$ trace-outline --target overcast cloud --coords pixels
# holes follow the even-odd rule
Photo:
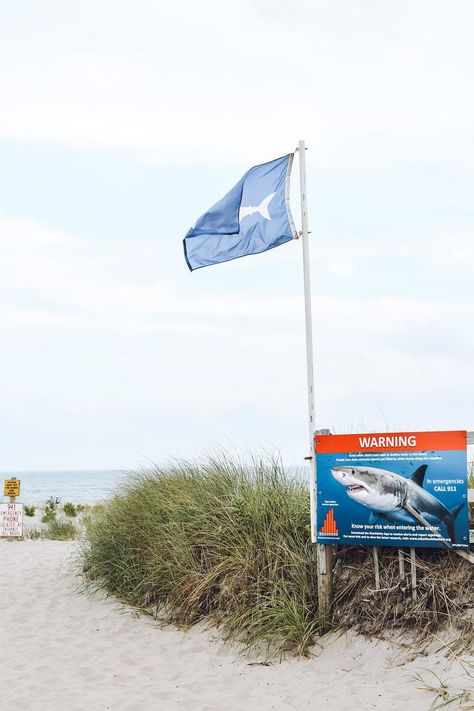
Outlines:
[[[0,207],[1,469],[88,468],[128,468],[177,456],[194,456],[215,445],[280,451],[287,464],[300,464],[307,452],[306,385],[301,245],[295,241],[269,253],[189,273],[183,257],[181,239],[191,224],[253,165],[292,151],[301,137],[307,141],[315,354],[317,425],[338,431],[473,428],[473,231],[474,99],[472,88],[474,6],[466,0],[388,0],[201,2],[122,2],[103,0],[74,4],[57,1],[5,4],[0,11]],[[299,223],[297,164],[292,189],[294,216]]]

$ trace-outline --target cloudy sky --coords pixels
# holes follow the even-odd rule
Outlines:
[[[242,452],[279,450],[287,464],[300,464],[307,453],[306,377],[301,245],[293,241],[272,252],[189,273],[182,255],[182,237],[192,223],[252,166],[292,151],[302,138],[307,144],[316,388],[317,425],[337,431],[474,428],[474,248],[473,179],[474,175],[473,4],[468,0],[248,0],[236,3],[147,0],[20,1],[0,8],[0,394],[1,469],[127,468],[199,453],[219,445]],[[297,169],[293,176],[294,216],[299,224]]]

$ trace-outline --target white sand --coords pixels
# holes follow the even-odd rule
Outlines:
[[[411,676],[420,671],[427,681],[437,681],[426,669],[432,669],[447,682],[451,693],[458,687],[466,689],[474,685],[458,663],[440,652],[406,661],[397,645],[379,641],[368,641],[354,634],[325,638],[312,659],[290,660],[265,666],[249,664],[250,660],[238,656],[235,649],[225,647],[214,634],[198,628],[185,633],[170,627],[158,628],[149,617],[135,617],[112,600],[76,592],[78,582],[70,559],[75,544],[50,541],[1,541],[0,546],[0,599],[1,603],[0,680],[0,708],[30,711],[45,709],[49,711],[93,711],[112,710],[145,711],[153,709],[224,710],[256,709],[262,711],[305,708],[332,711],[387,709],[391,711],[422,711],[429,708],[436,694],[419,689]],[[474,708],[468,704],[461,706],[456,702],[447,708]]]

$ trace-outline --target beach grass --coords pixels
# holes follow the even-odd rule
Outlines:
[[[53,540],[72,540],[77,538],[78,532],[76,527],[72,521],[61,521],[54,519],[49,522],[44,532],[44,537]]]
[[[81,546],[81,562],[88,584],[102,587],[122,601],[161,620],[186,627],[200,621],[219,627],[225,640],[241,642],[245,648],[273,656],[291,652],[298,655],[308,653],[321,629],[317,597],[316,548],[310,541],[309,498],[305,475],[289,476],[279,460],[255,459],[248,465],[220,455],[200,463],[178,462],[168,467],[133,474],[116,496],[87,517],[86,535]],[[471,613],[474,566],[445,550],[417,549],[418,599],[413,604],[408,567],[405,579],[399,576],[398,549],[381,548],[380,590],[375,589],[372,549],[361,546],[338,546],[335,558],[333,620],[334,628],[351,628],[370,635],[381,635],[394,630],[415,631],[419,640],[447,625],[459,631],[464,642],[473,638],[474,622]]]
[[[26,531],[26,538],[34,540],[45,539],[63,541],[72,540],[77,538],[79,534],[77,527],[70,521],[63,521],[52,518],[54,519],[49,519],[46,526],[42,528],[35,527],[31,528]]]
[[[46,508],[43,514],[41,519],[42,523],[48,524],[55,520],[56,520],[56,511],[52,509],[48,508]]]
[[[64,514],[69,517],[76,517],[78,512],[77,506],[70,502],[68,502],[64,504],[63,509]]]
[[[226,638],[243,642],[249,648],[266,648],[276,654],[291,651],[302,654],[307,650],[319,628],[316,593],[315,553],[309,539],[309,499],[307,485],[303,477],[289,477],[278,460],[253,460],[249,466],[220,455],[200,464],[178,462],[168,468],[136,474],[120,493],[92,517],[83,550],[83,563],[88,579],[104,585],[107,590],[128,603],[182,626],[188,626],[206,618],[219,625]]]

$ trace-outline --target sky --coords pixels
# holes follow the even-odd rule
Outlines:
[[[337,432],[474,429],[474,246],[474,179],[473,4],[468,0],[246,0],[227,2],[84,0],[80,3],[24,0],[0,7],[0,408],[1,470],[135,468],[224,449],[239,455],[280,453],[286,465],[301,465],[308,452],[305,334],[301,244],[296,240],[269,252],[189,273],[183,256],[182,238],[195,219],[227,192],[250,166],[290,153],[304,138],[307,152],[317,427]],[[300,226],[297,162],[292,175],[292,211]]]

